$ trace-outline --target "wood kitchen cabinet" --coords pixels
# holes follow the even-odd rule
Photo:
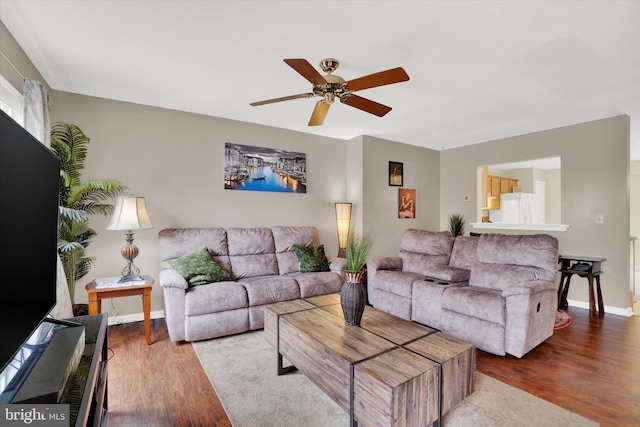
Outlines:
[[[488,167],[483,165],[482,176],[482,190],[485,197],[483,207],[484,210],[500,209],[500,194],[513,192],[513,188],[518,186],[518,180],[512,178],[490,175],[488,173]]]

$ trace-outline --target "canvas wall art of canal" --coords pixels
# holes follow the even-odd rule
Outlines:
[[[243,145],[230,143],[225,143],[224,189],[236,190],[306,193],[306,154],[276,149]]]

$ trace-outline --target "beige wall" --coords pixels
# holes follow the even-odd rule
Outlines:
[[[53,92],[53,121],[70,121],[80,125],[92,139],[85,179],[118,179],[130,186],[132,194],[145,195],[156,229],[136,233],[136,242],[142,251],[136,262],[142,270],[157,277],[156,232],[165,227],[194,226],[256,226],[312,224],[318,226],[329,255],[337,254],[333,202],[346,200],[354,203],[354,227],[375,232],[377,237],[372,256],[397,254],[401,234],[406,228],[447,229],[446,217],[454,211],[474,219],[476,167],[485,163],[508,162],[554,155],[562,155],[562,222],[572,225],[567,231],[552,233],[560,239],[561,253],[604,257],[603,293],[606,305],[622,309],[628,307],[628,258],[629,220],[628,173],[629,117],[622,116],[440,152],[367,136],[343,141],[228,120],[59,92]],[[224,190],[222,185],[223,149],[225,141],[298,151],[308,154],[308,194],[286,194]],[[116,274],[123,264],[118,251],[124,238],[117,232],[102,231],[90,247],[89,254],[99,258],[91,277],[102,277]],[[417,219],[397,219],[397,187],[388,186],[388,160],[404,162],[404,187],[417,189]],[[139,313],[138,301],[114,300],[119,313]],[[579,282],[572,287],[569,299],[587,302],[586,286]],[[160,290],[154,289],[153,310],[162,309]],[[107,219],[97,218],[91,222],[96,230],[103,230]],[[604,213],[605,224],[595,225],[593,219],[594,213]],[[86,297],[80,285],[76,299],[81,302]],[[471,201],[463,201],[463,195],[470,195]]]
[[[561,170],[550,170],[544,171],[545,180],[546,202],[545,207],[546,211],[545,214],[546,222],[549,224],[561,224],[561,213]]]
[[[561,173],[561,222],[570,226],[566,232],[548,232],[559,238],[561,254],[591,256],[608,258],[603,265],[602,287],[605,305],[625,310],[629,305],[629,116],[621,115],[616,117],[544,131],[443,151],[440,164],[441,194],[440,227],[446,227],[446,216],[453,212],[460,212],[467,218],[475,218],[477,202],[476,189],[477,168],[483,164],[508,163],[531,159],[560,155],[562,164]],[[573,279],[569,299],[584,302],[588,301],[586,279]],[[604,213],[604,224],[594,224],[595,213]],[[473,196],[470,201],[464,202],[462,197],[466,194]],[[518,232],[497,230],[509,234]]]
[[[318,227],[328,254],[337,256],[337,242],[333,203],[346,198],[346,146],[344,141],[223,119],[55,91],[52,97],[52,122],[62,121],[78,124],[91,139],[83,179],[117,180],[129,186],[131,194],[145,196],[154,229],[138,231],[134,237],[141,254],[134,261],[142,272],[158,278],[157,232],[166,227],[313,225]],[[282,149],[305,153],[307,157],[307,194],[225,190],[223,186],[224,142]],[[120,250],[125,241],[123,232],[105,230],[107,218],[93,217],[90,224],[99,234],[88,248],[87,254],[97,258],[95,266],[77,288],[76,302],[86,302],[84,284],[93,278],[117,276],[124,265]],[[120,314],[141,312],[140,301],[136,298],[120,298],[112,301]],[[152,293],[152,310],[162,310],[161,290],[157,285]]]
[[[363,157],[364,189],[363,193],[364,219],[364,229],[372,231],[376,234],[376,243],[372,250],[372,256],[398,255],[401,234],[408,228],[437,230],[439,222],[440,188],[440,152],[433,150],[368,136],[364,136]],[[398,188],[409,188],[416,189],[416,219],[398,219]],[[403,187],[389,186],[388,161],[403,162]]]
[[[373,232],[377,238],[371,256],[397,254],[401,234],[407,228],[437,229],[439,217],[439,152],[409,145],[365,136],[344,141],[223,119],[54,91],[52,120],[77,123],[91,139],[84,179],[115,179],[128,185],[132,194],[145,196],[155,229],[136,232],[134,240],[141,252],[135,262],[142,272],[158,277],[157,231],[167,227],[307,225],[317,225],[328,254],[337,255],[337,244],[333,203],[339,201],[353,202],[353,229]],[[308,190],[307,194],[290,194],[223,190],[224,142],[230,142],[304,152],[307,156]],[[98,260],[90,275],[83,279],[75,295],[78,302],[87,301],[83,286],[92,278],[118,275],[124,263],[118,251],[124,243],[124,233],[105,230],[107,218],[94,217],[90,223],[99,233],[86,252]],[[388,186],[388,164],[389,160],[404,162],[404,187],[417,189],[417,219],[399,219],[397,213],[398,187]],[[112,300],[119,314],[140,313],[139,301],[133,298]],[[152,310],[162,310],[161,289],[155,287],[152,296]]]
[[[640,238],[640,161],[632,161],[630,165],[630,236]],[[635,245],[635,264],[640,266],[640,240],[636,240]],[[640,283],[636,283],[636,289],[640,289]]]

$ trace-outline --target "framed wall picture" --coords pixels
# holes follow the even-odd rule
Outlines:
[[[398,191],[398,218],[403,218],[403,219],[416,217],[416,189],[400,188]]]
[[[307,184],[306,169],[306,154],[302,153],[262,147],[258,147],[229,143],[225,143],[224,188],[232,190],[244,190],[278,192],[306,193]]]
[[[403,163],[399,162],[389,161],[389,186],[403,186]]]

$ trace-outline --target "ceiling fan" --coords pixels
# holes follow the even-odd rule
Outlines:
[[[353,94],[357,91],[385,85],[407,81],[409,77],[403,68],[399,67],[368,75],[348,81],[336,75],[331,74],[340,66],[338,60],[331,58],[325,58],[320,63],[320,67],[327,75],[321,75],[306,59],[284,59],[284,62],[313,84],[312,92],[282,97],[252,103],[249,105],[256,106],[303,98],[309,98],[317,96],[322,98],[315,106],[308,125],[313,126],[322,125],[324,121],[330,106],[337,98],[343,103],[379,117],[386,115],[393,108]]]

